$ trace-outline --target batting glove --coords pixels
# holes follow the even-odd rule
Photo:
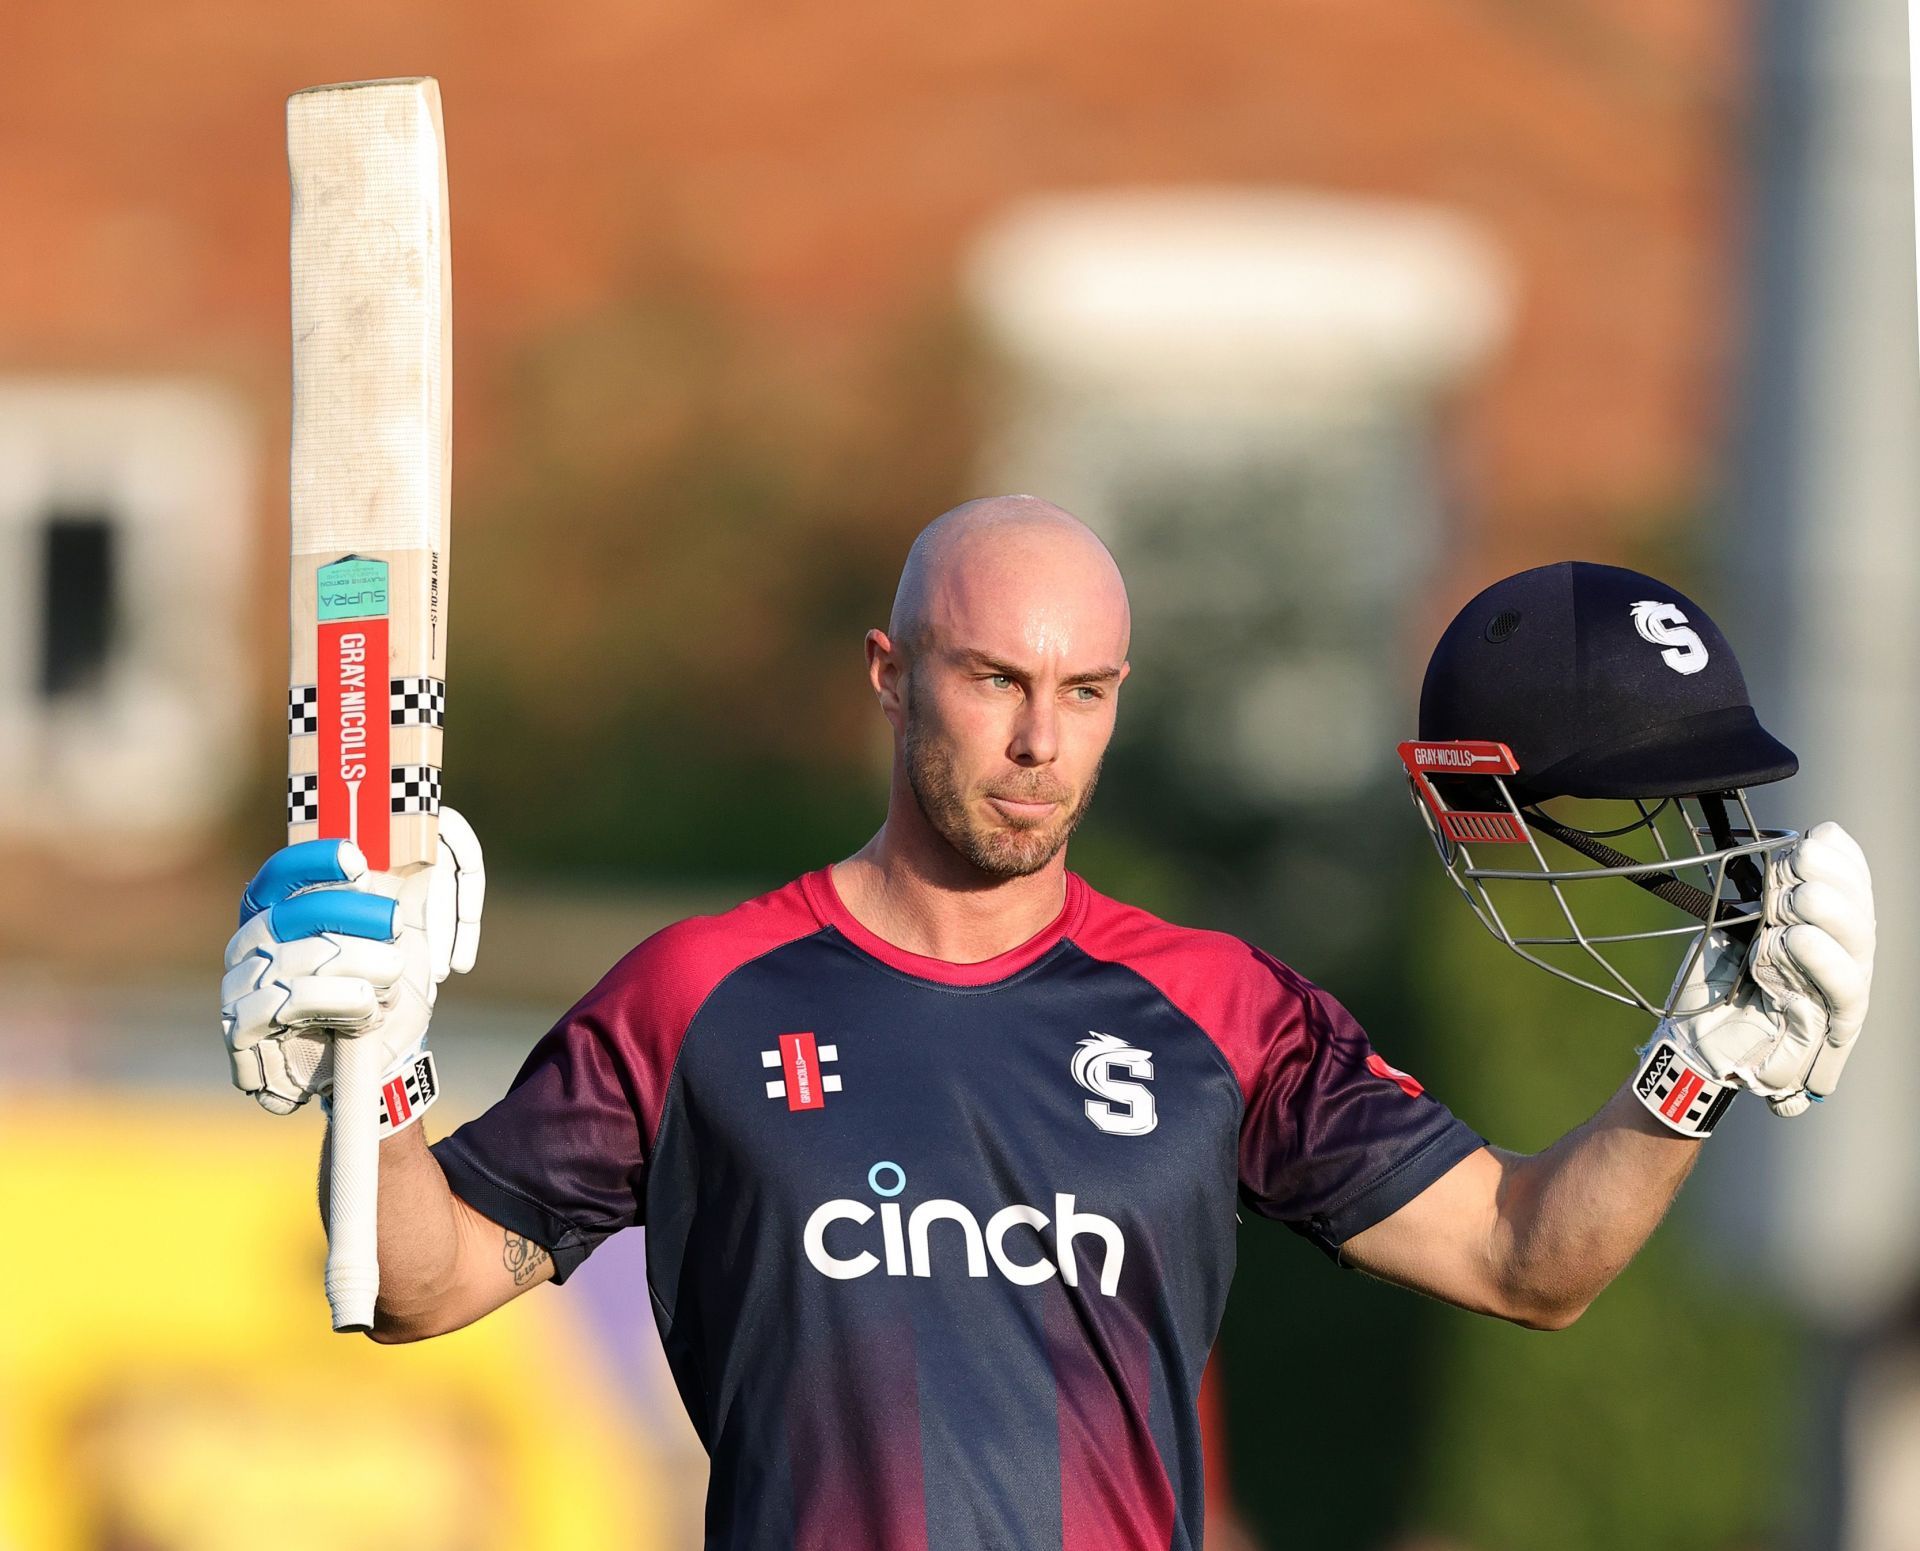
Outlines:
[[[477,950],[485,883],[481,849],[472,829],[454,809],[441,809],[437,861],[403,879],[369,871],[364,856],[352,842],[325,839],[289,846],[268,859],[243,894],[240,927],[227,945],[222,986],[222,1021],[235,1084],[273,1114],[289,1114],[314,1096],[326,1101],[332,1086],[331,1041],[338,1037],[374,1039],[382,1049],[384,1126],[397,1131],[432,1103],[439,1085],[424,1041],[439,982],[472,968]]]
[[[1833,1092],[1867,1012],[1875,944],[1875,923],[1870,872],[1860,847],[1842,827],[1829,821],[1769,858],[1761,927],[1748,944],[1715,931],[1686,971],[1674,1013],[1656,1032],[1635,1088],[1655,1116],[1682,1134],[1707,1135],[1737,1088],[1761,1094],[1778,1116],[1793,1117]]]

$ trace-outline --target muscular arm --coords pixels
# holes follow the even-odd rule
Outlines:
[[[1342,1259],[1371,1274],[1471,1310],[1497,1316],[1532,1328],[1557,1329],[1572,1323],[1630,1260],[1656,1227],[1697,1159],[1700,1143],[1665,1130],[1624,1085],[1598,1114],[1542,1152],[1529,1156],[1486,1147],[1469,1156],[1408,1204],[1342,1245]]]
[[[545,1249],[485,1217],[454,1195],[418,1124],[380,1143],[378,1244],[380,1288],[371,1338],[382,1343],[407,1342],[445,1333],[470,1323],[553,1276],[553,1261]],[[329,1172],[327,1150],[323,1144],[320,1173],[322,1216],[326,1217]]]

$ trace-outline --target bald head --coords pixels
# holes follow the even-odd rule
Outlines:
[[[936,518],[915,538],[901,575],[887,631],[896,649],[911,659],[939,646],[991,649],[985,637],[1020,635],[1029,651],[1054,654],[1070,647],[1111,653],[1112,663],[1124,662],[1130,635],[1130,612],[1124,583],[1109,551],[1088,526],[1058,506],[1031,495],[1007,495],[967,501]]]

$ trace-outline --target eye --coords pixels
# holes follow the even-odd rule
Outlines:
[[[1012,687],[1014,681],[1006,674],[997,673],[989,676],[989,682],[996,688]]]
[[[1094,685],[1083,685],[1074,686],[1074,694],[1084,703],[1096,702],[1102,698],[1102,691]]]

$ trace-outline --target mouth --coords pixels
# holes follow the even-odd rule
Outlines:
[[[1012,819],[1035,820],[1043,819],[1060,806],[1059,800],[1037,801],[1028,801],[998,796],[989,796],[988,800],[1004,815]]]

